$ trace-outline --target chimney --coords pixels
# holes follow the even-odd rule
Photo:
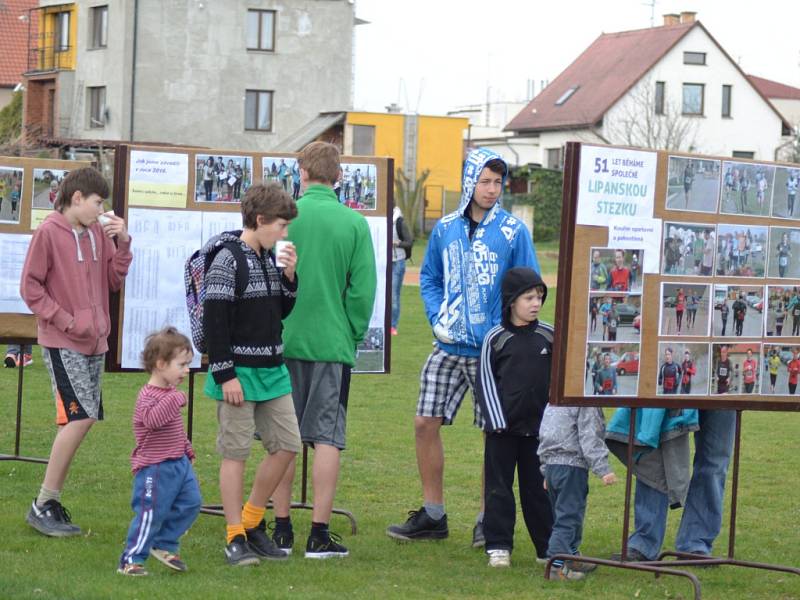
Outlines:
[[[696,12],[686,11],[682,11],[680,14],[680,23],[684,24],[687,23],[691,23],[695,22]]]
[[[670,13],[668,14],[664,14],[663,17],[664,20],[663,23],[664,26],[671,26],[680,24],[681,15],[674,13]]]

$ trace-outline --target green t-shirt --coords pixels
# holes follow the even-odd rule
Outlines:
[[[243,390],[244,400],[258,402],[271,400],[290,393],[292,390],[290,377],[286,364],[272,368],[234,367],[235,371]],[[208,396],[219,401],[223,400],[222,386],[215,383],[213,376],[209,370],[203,392]]]

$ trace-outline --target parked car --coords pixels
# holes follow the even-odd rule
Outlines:
[[[745,296],[746,303],[750,306],[755,306],[757,303],[762,301],[761,297],[759,295],[752,293],[750,293]]]
[[[634,319],[633,322],[633,326],[638,334],[641,330],[641,315],[637,315]]]
[[[615,306],[620,326],[627,325],[632,325],[635,317],[639,315],[639,311],[635,306],[625,303],[620,303]]]
[[[639,352],[625,352],[615,365],[615,369],[618,375],[622,376],[627,374],[631,375],[638,374],[639,366]]]

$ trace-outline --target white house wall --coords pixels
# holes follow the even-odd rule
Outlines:
[[[753,151],[755,159],[774,160],[775,149],[781,145],[781,120],[738,70],[700,27],[695,27],[674,47],[618,102],[605,114],[603,126],[604,135],[612,143],[621,144],[626,142],[618,136],[620,119],[626,114],[632,98],[641,97],[641,86],[650,86],[649,97],[654,98],[656,81],[665,81],[665,102],[680,109],[682,102],[682,83],[701,83],[705,85],[703,115],[682,117],[696,122],[694,147],[684,149],[703,154],[729,156],[735,151]],[[731,118],[721,117],[723,85],[732,85]],[[683,65],[684,51],[706,53],[706,65]]]

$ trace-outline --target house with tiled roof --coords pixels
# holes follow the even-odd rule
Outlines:
[[[514,133],[513,140],[527,140],[528,154],[523,162],[537,163],[546,167],[559,168],[563,160],[563,149],[567,141],[575,141],[690,151],[703,154],[772,160],[779,159],[791,132],[791,124],[718,43],[692,12],[664,15],[664,25],[639,30],[602,34],[553,81],[506,125],[505,130]]]
[[[752,75],[748,75],[748,77],[755,87],[764,95],[789,122],[795,128],[800,127],[800,88],[794,87],[781,83]]]
[[[29,28],[31,24],[31,10],[39,3],[35,0],[0,0],[0,108],[6,106],[11,100],[13,92],[23,82],[23,74],[27,69],[27,53]]]

